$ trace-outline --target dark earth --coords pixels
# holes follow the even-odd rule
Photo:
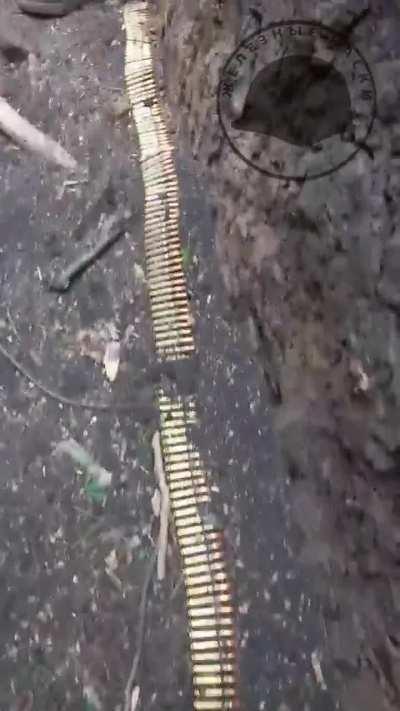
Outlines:
[[[32,19],[18,14],[16,6],[6,1],[1,4],[1,34],[12,31],[29,53],[13,63],[0,53],[2,93],[30,121],[62,143],[79,162],[84,176],[71,176],[16,148],[6,137],[1,137],[1,343],[44,384],[64,396],[95,402],[131,403],[131,410],[124,414],[111,411],[104,413],[65,407],[50,399],[1,359],[1,448],[2,464],[0,506],[0,709],[121,709],[135,647],[140,595],[155,536],[151,499],[155,486],[152,465],[151,437],[158,424],[153,402],[152,337],[143,272],[143,188],[137,161],[135,133],[126,113],[119,117],[123,85],[124,40],[120,10],[112,4],[91,4],[61,21]],[[154,581],[148,612],[141,692],[147,708],[186,708],[190,704],[191,682],[184,622],[184,599],[176,548],[172,538],[167,580],[162,586]],[[46,280],[55,258],[70,261],[87,248],[87,231],[97,226],[102,215],[112,215],[122,207],[133,213],[128,232],[62,296],[47,291]],[[113,476],[105,500],[85,483],[85,477],[70,458],[53,453],[58,442],[71,437],[81,444]],[[118,335],[121,341],[121,363],[116,381],[110,386],[100,363],[104,343]]]
[[[3,464],[0,478],[0,711],[83,711],[123,709],[125,687],[136,648],[141,591],[158,532],[151,501],[155,488],[151,440],[159,422],[153,392],[160,375],[154,358],[143,249],[143,192],[136,135],[124,102],[124,37],[121,7],[113,2],[90,3],[63,20],[39,20],[22,16],[8,0],[0,0],[0,36],[15,37],[19,52],[0,51],[0,93],[34,124],[60,142],[79,161],[81,172],[74,177],[24,152],[2,135],[0,159],[1,290],[0,341],[34,376],[27,380],[1,355],[1,403],[0,444]],[[360,613],[374,608],[362,580],[342,577],[338,586],[330,561],[332,530],[324,527],[324,510],[316,504],[313,483],[289,476],[273,426],[273,397],[260,362],[256,326],[226,298],[214,250],[215,214],[213,197],[183,136],[179,138],[177,165],[182,189],[182,241],[194,321],[199,366],[192,375],[200,405],[200,424],[192,434],[212,475],[216,514],[223,520],[237,607],[242,709],[283,711],[384,710],[396,697],[396,667],[385,646],[371,647]],[[192,707],[191,670],[183,583],[176,540],[171,529],[166,581],[151,583],[139,680],[142,709],[186,711]],[[125,234],[61,296],[48,291],[46,280],[56,260],[70,261],[87,248],[90,231],[123,207],[134,215]],[[59,442],[73,438],[113,475],[104,496],[86,480],[84,472],[68,457],[54,452]],[[110,384],[101,363],[106,343],[117,338],[121,341],[121,360],[116,381]],[[37,383],[76,400],[111,404],[106,413],[65,406],[46,396]],[[334,533],[335,550],[344,551],[339,530]],[[122,414],[116,406],[131,401],[131,410]],[[348,525],[357,534],[357,509]],[[392,646],[397,650],[395,619]]]

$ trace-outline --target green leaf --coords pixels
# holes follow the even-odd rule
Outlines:
[[[85,486],[85,493],[88,497],[88,498],[97,503],[102,503],[106,497],[107,493],[106,489],[98,484],[95,480],[90,480]]]
[[[77,442],[73,439],[61,441],[55,448],[55,452],[59,454],[66,454],[71,457],[80,470],[85,472],[89,480],[96,480],[101,487],[111,486],[112,474],[101,466],[93,459],[92,455],[88,452]]]
[[[186,247],[182,247],[182,262],[185,269],[187,269],[189,266],[191,262],[192,258],[191,252],[189,246],[184,246]]]
[[[97,711],[95,705],[89,701],[85,699],[84,704],[84,711]]]

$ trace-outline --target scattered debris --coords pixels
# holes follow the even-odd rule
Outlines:
[[[37,91],[30,91],[26,66],[6,77],[12,90],[4,97],[36,126],[60,142],[73,156],[90,164],[89,188],[65,197],[61,205],[47,200],[52,175],[59,174],[57,184],[72,176],[21,150],[4,163],[6,179],[10,172],[10,185],[4,183],[6,205],[6,189],[16,188],[27,227],[16,249],[18,260],[15,275],[5,259],[7,245],[3,243],[4,301],[10,301],[16,325],[6,323],[2,334],[4,345],[40,380],[76,401],[54,397],[61,402],[86,407],[85,400],[101,400],[109,402],[130,398],[130,418],[96,418],[49,401],[34,385],[5,361],[0,364],[2,393],[4,458],[15,454],[16,471],[6,479],[18,504],[18,521],[24,531],[15,553],[23,562],[38,552],[35,542],[27,544],[32,510],[32,492],[41,491],[34,513],[40,518],[34,532],[44,536],[31,576],[38,583],[26,592],[23,584],[17,587],[24,568],[8,560],[5,575],[17,594],[15,624],[4,630],[3,666],[17,669],[2,685],[2,700],[7,711],[24,690],[32,689],[36,697],[26,694],[17,711],[67,704],[90,711],[117,706],[116,689],[122,711],[124,704],[124,689],[135,650],[141,590],[152,548],[148,543],[147,526],[142,527],[140,496],[135,500],[137,486],[145,500],[145,478],[136,462],[135,437],[141,422],[140,405],[142,394],[122,367],[125,358],[123,348],[116,383],[118,390],[102,376],[104,349],[98,363],[79,357],[75,336],[81,327],[97,325],[98,315],[120,315],[124,333],[127,318],[139,322],[146,313],[141,299],[132,306],[133,293],[126,264],[117,262],[124,278],[124,294],[119,293],[111,274],[101,274],[104,262],[113,261],[115,249],[125,248],[125,236],[118,241],[98,264],[77,283],[80,287],[95,271],[103,282],[75,303],[73,283],[66,301],[53,295],[51,310],[44,290],[41,298],[37,273],[32,274],[32,298],[27,297],[22,276],[25,267],[29,282],[29,252],[37,254],[44,278],[51,258],[61,248],[68,263],[89,246],[86,242],[87,228],[82,230],[83,241],[75,240],[75,227],[92,197],[92,189],[101,161],[111,164],[119,204],[127,205],[131,189],[130,154],[126,151],[126,163],[121,156],[132,138],[124,128],[114,144],[111,133],[103,130],[104,84],[98,87],[92,65],[96,68],[95,28],[88,40],[94,46],[92,62],[77,72],[73,87],[62,70],[63,62],[79,63],[77,43],[67,27],[55,33],[51,22],[42,23],[39,34],[34,20],[19,21],[39,40],[43,50],[39,69],[43,82]],[[96,460],[113,474],[107,511],[94,510],[86,497],[103,498],[94,481],[85,485],[85,477],[70,458],[49,460],[47,454],[62,438],[74,437]],[[127,538],[138,529],[141,538],[134,570],[126,581],[125,542],[101,545],[100,534],[120,523]],[[122,431],[128,439],[128,482],[113,490],[117,471],[101,447],[96,446],[103,430],[108,434],[116,460]],[[118,569],[114,571],[128,592],[133,584],[135,597],[129,616],[128,593],[125,603],[105,572],[105,558],[113,547],[122,552]],[[131,711],[140,687],[136,710],[142,709],[144,688],[142,678],[152,605],[153,576],[149,586],[142,657],[131,697]],[[152,361],[151,344],[145,341],[133,359],[132,376],[150,391],[146,375],[137,376],[148,356]],[[21,482],[17,438],[21,441],[20,455],[29,462],[29,476]],[[40,616],[42,597],[50,602],[56,618],[56,631],[51,617]],[[29,230],[30,200],[34,206],[40,200],[34,216],[42,230]],[[119,76],[120,62],[117,56],[109,72],[110,81]],[[87,668],[94,688],[85,688],[82,671]],[[121,673],[112,666],[124,654],[126,663]],[[85,605],[84,626],[74,612]],[[100,209],[115,211],[115,203],[105,201]],[[81,182],[66,181],[65,188],[81,187]],[[39,301],[32,322],[33,296]],[[111,34],[119,30],[116,19],[109,28]],[[21,160],[27,164],[20,182]],[[64,539],[58,537],[58,525],[63,526]],[[72,143],[69,134],[69,121],[73,123]],[[41,169],[29,172],[31,162]],[[139,554],[146,551],[146,560],[139,561]],[[163,615],[162,601],[157,600],[157,607]],[[37,348],[36,361],[29,348]],[[31,431],[25,435],[27,417]],[[131,645],[125,647],[129,630]],[[13,145],[7,137],[2,137],[5,144]],[[44,123],[38,122],[43,108]],[[105,23],[100,11],[99,26]],[[22,283],[21,292],[12,289]],[[57,35],[61,45],[51,39]],[[43,235],[50,241],[40,242]]]
[[[169,493],[166,481],[162,456],[160,434],[158,430],[153,434],[152,443],[154,455],[154,470],[160,492],[161,501],[160,512],[160,525],[158,547],[157,573],[159,581],[165,579],[166,558],[168,538],[169,499]]]
[[[327,687],[323,675],[319,655],[317,651],[313,651],[311,655],[311,661],[315,676],[317,682],[323,691],[327,691]]]
[[[66,454],[80,467],[86,471],[87,479],[86,491],[91,484],[92,486],[92,496],[99,488],[104,489],[110,486],[112,479],[112,473],[102,467],[93,459],[92,455],[85,450],[82,446],[73,439],[70,439],[59,442],[54,451],[55,454]]]
[[[124,711],[132,711],[132,704],[133,694],[135,687],[135,683],[140,662],[144,637],[145,619],[147,604],[148,589],[150,584],[157,558],[157,552],[155,551],[151,554],[142,590],[139,612],[138,632],[137,639],[136,650],[133,659],[130,672],[126,686],[124,696],[125,700],[124,707]]]
[[[160,517],[161,505],[161,497],[160,490],[157,488],[154,492],[153,496],[151,500],[152,508],[155,518],[159,518]]]
[[[353,377],[355,381],[355,386],[354,390],[365,393],[369,391],[371,386],[370,380],[363,367],[361,361],[353,357],[350,361],[350,372]]]
[[[116,571],[118,567],[118,558],[115,549],[112,549],[108,556],[105,559],[106,566],[105,571],[108,576],[120,592],[123,592],[123,586],[121,581],[116,574],[115,570]]]
[[[65,180],[63,183],[63,187],[66,188],[70,188],[74,187],[78,185],[87,184],[89,179],[85,178],[80,178],[82,179]]]
[[[115,549],[112,549],[108,556],[105,558],[106,568],[114,573],[118,567],[118,560],[117,556],[116,551]]]
[[[102,364],[104,360],[105,352],[104,340],[101,334],[96,329],[81,329],[77,335],[77,341],[79,349],[81,355],[93,359],[96,363]]]
[[[89,357],[98,363],[104,365],[106,376],[110,382],[114,382],[119,371],[121,344],[118,331],[113,323],[100,323],[97,328],[85,329],[80,330],[77,335],[77,341],[80,354],[83,356]]]
[[[104,356],[103,362],[105,370],[106,375],[110,382],[114,382],[118,373],[120,361],[120,355],[121,345],[118,340],[112,340],[107,343]]]
[[[145,280],[145,274],[143,269],[140,264],[134,263],[133,272],[134,270],[134,277],[136,283],[141,284],[146,281]]]
[[[19,115],[17,111],[2,97],[0,97],[0,130],[6,134],[14,141],[23,147],[41,156],[54,164],[72,171],[77,169],[77,163],[73,157],[59,144],[29,123],[26,119]]]
[[[130,211],[126,211],[121,215],[111,215],[106,218],[100,228],[100,238],[94,247],[88,249],[63,270],[53,270],[49,275],[47,281],[48,290],[59,292],[64,292],[69,289],[73,280],[85,270],[113,244],[118,239],[125,233],[127,223],[131,216]]]

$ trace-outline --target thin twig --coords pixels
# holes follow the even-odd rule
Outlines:
[[[158,547],[157,576],[159,580],[165,579],[166,560],[168,537],[169,500],[169,492],[166,480],[163,463],[161,448],[160,433],[157,431],[153,434],[152,443],[154,454],[154,469],[161,495],[160,524]]]
[[[136,681],[137,673],[141,658],[144,638],[145,622],[147,603],[148,590],[151,580],[157,558],[157,551],[153,551],[152,555],[149,562],[142,590],[139,612],[139,618],[136,648],[132,663],[130,672],[125,689],[124,696],[125,700],[124,705],[124,711],[130,711],[131,707],[131,703],[132,691]]]
[[[19,372],[37,388],[48,397],[64,405],[82,409],[106,412],[130,412],[138,401],[116,403],[94,402],[86,402],[67,397],[50,388],[38,380],[29,369],[18,360],[0,343],[0,354],[8,361],[12,364],[15,369]]]
[[[0,97],[0,130],[6,134],[14,141],[23,147],[31,151],[40,155],[49,161],[69,170],[75,170],[77,167],[77,162],[62,146],[39,130],[30,123],[24,118],[2,97]]]

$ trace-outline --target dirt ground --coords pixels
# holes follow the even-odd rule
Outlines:
[[[120,10],[112,4],[94,3],[59,21],[31,19],[18,14],[15,5],[1,3],[1,32],[12,29],[34,53],[13,63],[0,54],[2,89],[6,98],[31,121],[60,142],[74,155],[87,173],[83,182],[67,182],[72,177],[25,153],[2,136],[0,154],[1,295],[0,342],[47,386],[75,399],[114,403],[130,401],[133,407],[127,413],[97,412],[63,406],[48,398],[2,359],[0,444],[3,470],[0,479],[0,708],[24,710],[33,709],[76,710],[120,707],[135,647],[139,599],[154,536],[151,499],[154,489],[151,437],[157,425],[151,377],[152,339],[143,273],[143,189],[135,154],[135,134],[126,114],[118,118],[115,102],[123,95],[123,37]],[[147,625],[143,691],[150,709],[156,702],[161,693],[165,708],[176,708],[181,695],[191,693],[183,620],[183,592],[176,552],[171,550],[168,580],[162,587],[154,583]],[[48,291],[45,283],[55,258],[69,261],[87,247],[87,230],[97,226],[102,215],[112,215],[121,205],[132,211],[131,227],[115,246],[62,296]],[[104,493],[90,486],[83,473],[68,456],[53,453],[58,442],[72,437],[112,474],[111,486]],[[121,366],[116,380],[111,387],[99,362],[105,342],[118,335],[121,341]],[[152,653],[156,648],[161,660],[165,649],[174,662],[153,669]]]
[[[154,488],[151,437],[158,424],[153,398],[157,377],[144,275],[143,234],[143,188],[137,157],[135,130],[121,108],[124,85],[122,15],[119,7],[109,2],[91,3],[63,20],[37,20],[20,15],[7,0],[0,0],[0,29],[18,35],[30,54],[0,56],[0,92],[31,121],[59,141],[81,164],[84,176],[78,180],[32,157],[0,136],[0,289],[0,342],[42,383],[66,397],[111,405],[106,413],[65,406],[48,397],[0,355],[0,446],[3,464],[0,476],[0,711],[64,711],[122,710],[124,690],[135,650],[141,591],[157,533],[151,503]],[[202,423],[192,434],[212,475],[216,513],[223,518],[235,589],[243,708],[284,711],[352,711],[356,708],[379,710],[379,687],[357,633],[357,623],[340,604],[352,594],[344,585],[334,592],[323,565],[323,544],[305,561],[305,541],[296,522],[305,517],[317,531],[319,512],[312,508],[306,486],[286,480],[271,425],[270,396],[247,344],[246,330],[227,306],[215,257],[213,212],[208,194],[182,144],[177,162],[182,188],[183,238],[198,357],[195,379]],[[140,679],[142,706],[147,711],[187,711],[193,704],[184,594],[177,547],[171,534],[166,582],[151,583]],[[48,291],[46,280],[57,260],[68,261],[87,248],[88,231],[123,206],[134,215],[126,234],[62,296]],[[55,452],[59,441],[73,438],[113,475],[109,488],[99,491],[69,457]],[[118,336],[121,342],[121,364],[114,384],[107,381],[101,361],[105,343]],[[133,404],[126,414],[113,409],[127,400]],[[321,663],[323,682],[316,672]]]

